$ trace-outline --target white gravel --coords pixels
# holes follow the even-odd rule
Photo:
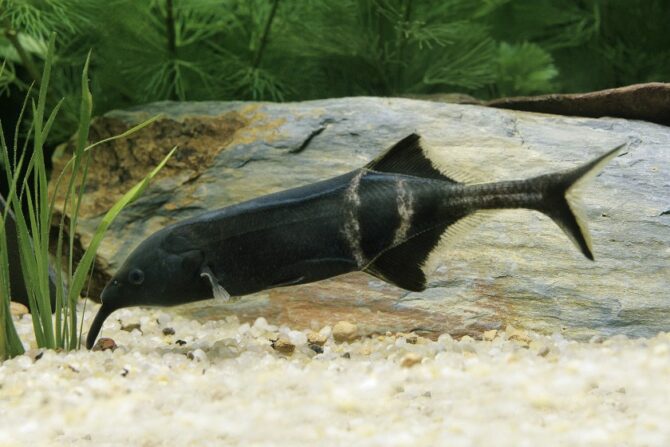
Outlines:
[[[310,446],[666,446],[670,445],[670,334],[660,334],[653,338],[632,340],[618,337],[587,343],[570,342],[559,335],[544,336],[508,328],[507,332],[489,333],[480,341],[466,337],[458,341],[444,334],[436,342],[408,335],[393,334],[336,344],[328,327],[321,330],[328,338],[320,355],[308,347],[308,333],[270,326],[261,318],[251,326],[232,319],[202,324],[179,317],[165,310],[129,309],[114,313],[103,329],[103,336],[113,338],[119,346],[114,352],[42,352],[35,351],[0,364],[0,446],[82,445],[109,446],[184,446],[189,445]],[[297,345],[292,355],[273,350],[271,338]],[[17,324],[24,340],[33,329],[27,314]],[[126,331],[120,327],[139,322],[141,330]],[[89,305],[86,328],[97,307]],[[163,328],[174,328],[175,335],[163,335]]]

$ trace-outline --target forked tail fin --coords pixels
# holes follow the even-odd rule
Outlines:
[[[537,206],[537,209],[552,218],[582,253],[590,260],[594,259],[590,234],[580,200],[580,188],[597,175],[610,160],[617,156],[625,144],[622,144],[614,149],[577,168],[568,171],[536,177],[536,179],[545,185],[543,202]]]
[[[373,171],[394,173],[443,181],[447,184],[467,186],[456,194],[472,209],[454,209],[433,227],[412,236],[405,241],[384,251],[362,269],[368,273],[407,290],[420,291],[426,289],[427,277],[435,268],[441,257],[440,253],[498,209],[513,208],[525,208],[539,211],[551,217],[587,258],[594,260],[590,237],[579,199],[579,189],[599,172],[610,160],[616,156],[624,144],[577,168],[566,171],[539,176],[524,180],[487,183],[438,160],[434,151],[421,144],[419,135],[412,134],[397,143],[379,157],[368,164],[365,168]]]

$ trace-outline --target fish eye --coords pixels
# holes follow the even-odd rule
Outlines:
[[[134,285],[139,285],[143,283],[144,279],[144,273],[142,270],[138,269],[134,269],[129,272],[128,277],[128,282]]]

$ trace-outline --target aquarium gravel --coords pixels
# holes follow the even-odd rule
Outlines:
[[[411,334],[384,334],[336,343],[330,327],[301,331],[270,325],[263,319],[243,325],[236,318],[199,323],[165,310],[129,309],[116,312],[104,325],[102,336],[108,338],[105,350],[72,352],[38,351],[28,341],[26,354],[0,364],[0,446],[66,445],[71,446],[184,446],[188,445],[263,446],[661,446],[670,445],[670,334],[660,334],[650,339],[608,338],[575,343],[559,335],[540,335],[513,328],[485,333],[480,341],[466,336],[458,340],[444,334],[434,341]],[[32,325],[28,314],[16,318],[18,331],[24,340],[30,340]],[[85,329],[98,307],[88,304]]]

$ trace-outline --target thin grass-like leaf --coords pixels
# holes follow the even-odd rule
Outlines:
[[[0,360],[22,354],[24,350],[18,335],[11,316],[10,306],[11,290],[9,280],[9,270],[8,247],[6,228],[6,222],[10,215],[10,206],[0,197],[0,281],[0,323],[2,326],[0,329]],[[0,144],[3,163],[9,164],[9,155],[2,127],[0,124]]]
[[[162,114],[159,114],[129,129],[122,133],[96,142],[86,147],[83,151],[87,152],[99,145],[112,141],[127,137],[148,126],[163,116]]]

